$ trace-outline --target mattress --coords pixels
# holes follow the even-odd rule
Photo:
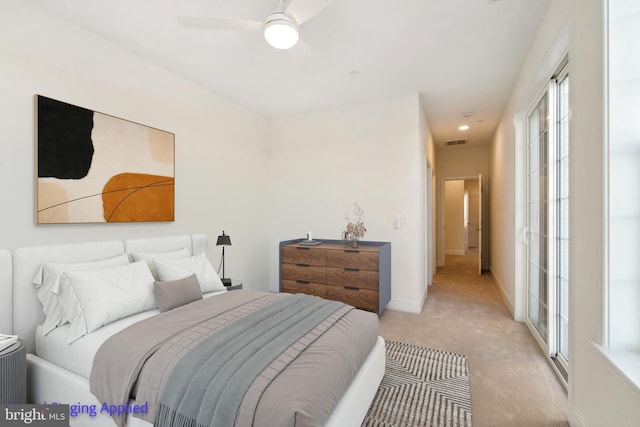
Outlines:
[[[36,355],[52,363],[77,374],[85,378],[89,378],[91,372],[94,356],[102,344],[110,337],[116,333],[140,321],[154,316],[159,313],[158,308],[127,317],[111,323],[77,340],[71,344],[67,344],[67,335],[70,325],[68,324],[58,327],[45,336],[40,325],[36,330]],[[207,298],[224,293],[227,291],[206,293],[202,297]]]

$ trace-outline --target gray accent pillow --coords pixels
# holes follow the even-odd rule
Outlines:
[[[202,291],[198,280],[195,273],[182,279],[169,281],[154,281],[154,293],[160,312],[164,312],[198,300],[202,300]]]

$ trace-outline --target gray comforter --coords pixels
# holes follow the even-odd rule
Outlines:
[[[122,404],[131,400],[140,405],[148,403],[149,413],[136,415],[152,422],[156,419],[159,400],[167,408],[177,402],[176,408],[198,401],[197,410],[215,408],[221,396],[230,397],[220,390],[228,385],[219,378],[229,377],[227,368],[232,365],[244,365],[231,356],[219,372],[223,376],[205,381],[207,399],[175,392],[176,382],[170,378],[176,367],[180,377],[185,366],[198,364],[192,361],[208,356],[201,351],[208,346],[210,352],[219,348],[215,340],[225,340],[234,335],[233,328],[248,324],[261,324],[255,318],[258,312],[271,313],[280,311],[288,295],[246,291],[235,291],[202,300],[164,313],[136,324],[107,340],[96,355],[90,380],[91,390],[99,400],[111,404]],[[219,420],[235,419],[235,423],[215,425],[262,426],[319,426],[324,424],[375,343],[377,336],[377,315],[331,302],[322,309],[317,321],[292,335],[289,327],[283,327],[289,337],[271,349],[267,360],[262,346],[241,350],[230,346],[246,361],[254,354],[260,363],[252,365],[252,378],[242,377],[242,398],[233,390],[235,397],[220,404],[230,411],[218,412]],[[123,426],[125,417],[116,417],[116,422]],[[247,340],[248,345],[255,342],[252,338]],[[188,393],[196,393],[197,386]],[[311,316],[303,314],[300,320]]]

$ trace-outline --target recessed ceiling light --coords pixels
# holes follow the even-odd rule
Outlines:
[[[463,117],[467,118],[473,115],[473,112],[466,112],[462,113]]]
[[[461,125],[460,127],[459,125],[459,130],[464,131],[468,130],[469,128],[469,126],[467,125]]]
[[[359,71],[355,70],[350,72],[350,76],[355,77],[359,76]]]

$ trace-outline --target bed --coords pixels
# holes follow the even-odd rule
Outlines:
[[[12,319],[13,333],[18,335],[26,344],[28,352],[28,400],[32,403],[69,403],[77,414],[71,418],[71,426],[113,426],[117,424],[108,416],[91,414],[89,409],[95,404],[99,409],[103,402],[91,393],[89,380],[93,366],[93,359],[104,342],[113,340],[112,336],[128,327],[140,327],[147,322],[155,321],[157,310],[148,310],[110,323],[91,332],[69,345],[55,335],[64,335],[65,330],[62,325],[45,335],[39,327],[45,320],[42,304],[38,300],[33,282],[34,277],[44,263],[69,263],[111,258],[125,254],[131,259],[133,253],[161,253],[185,250],[192,256],[206,253],[208,244],[206,235],[185,235],[181,236],[84,243],[78,244],[20,248],[13,251],[12,260],[13,315]],[[384,373],[384,341],[378,336],[370,352],[364,355],[362,366],[355,370],[353,379],[341,396],[336,397],[337,403],[328,410],[330,414],[325,425],[334,426],[359,425],[364,417]],[[243,299],[255,301],[272,298],[279,298],[279,294],[268,295],[251,291],[231,292],[209,292],[204,299],[193,304],[205,304],[220,305],[224,299]],[[126,420],[127,426],[151,426],[151,422],[129,415]],[[0,253],[0,263],[6,257]]]

